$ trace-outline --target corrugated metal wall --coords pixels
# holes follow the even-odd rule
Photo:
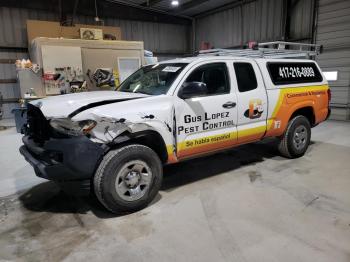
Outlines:
[[[196,48],[199,48],[201,42],[210,42],[210,44],[218,48],[236,47],[245,44],[249,41],[256,41],[260,42],[267,41],[282,40],[284,36],[284,10],[283,1],[279,0],[256,0],[245,4],[239,5],[229,9],[215,13],[196,19]],[[310,42],[312,33],[313,5],[314,0],[297,1],[291,12],[290,26],[289,38],[305,42]]]
[[[338,80],[329,82],[332,90],[332,99],[331,103],[332,107],[332,117],[337,119],[350,120],[350,0],[319,0],[318,15],[318,21],[316,41],[324,46],[324,53],[319,56],[317,60],[324,71],[338,71]]]
[[[283,24],[282,18],[283,12],[283,1],[279,0],[258,0],[256,1],[234,7],[230,9],[212,14],[196,19],[196,48],[200,47],[201,42],[210,42],[210,44],[217,48],[237,47],[250,41],[267,41],[281,39],[283,32],[282,28]]]
[[[290,10],[291,14],[289,38],[296,41],[301,42],[310,42],[310,44],[312,40],[311,38],[312,34],[313,22],[313,16],[314,0],[301,0],[296,2],[295,6]]]
[[[251,41],[263,42],[283,39],[284,34],[283,1],[275,0],[259,0],[241,5],[222,11],[198,18],[196,22],[196,48],[199,48],[201,42],[208,42],[215,47],[219,48],[236,47]],[[350,0],[316,0],[318,10],[316,42],[324,46],[324,53],[318,56],[317,60],[324,71],[338,71],[338,81],[330,82],[332,93],[332,113],[331,118],[338,119],[350,119],[350,25]],[[289,38],[294,41],[301,42],[312,42],[314,0],[302,0],[294,2],[295,6],[290,11]]]
[[[116,26],[121,27],[122,35],[122,40],[135,40],[144,41],[145,49],[160,53],[174,53],[178,54],[190,52],[191,46],[190,40],[191,34],[191,28],[185,25],[169,24],[124,20],[108,18],[104,20],[106,26]],[[58,21],[58,14],[43,11],[24,9],[0,7],[0,47],[27,47],[27,43],[26,20],[31,19],[53,21]],[[19,90],[17,84],[0,84],[0,91],[4,98],[13,98],[19,96]],[[7,79],[16,78],[16,73],[14,65],[10,64],[0,64],[0,79]],[[28,57],[28,53],[8,52],[0,52],[0,59],[15,59]],[[81,16],[77,16],[74,22],[85,24],[94,24],[94,17]],[[10,111],[16,104],[3,104],[4,118],[12,117]]]
[[[164,24],[148,22],[123,20],[118,19],[106,18],[104,21],[106,26],[114,26],[121,27],[122,35],[123,40],[135,40],[144,41],[145,45],[145,48],[156,52],[172,52],[185,53],[190,51],[190,42],[189,40],[191,31],[190,26],[174,24]],[[26,20],[31,19],[53,21],[58,21],[58,14],[43,11],[35,10],[12,8],[0,7],[0,46],[6,46],[27,47],[27,43]],[[74,19],[76,23],[89,24],[95,24],[93,17],[83,16],[78,16]]]

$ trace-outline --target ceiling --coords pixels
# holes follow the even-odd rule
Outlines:
[[[198,15],[204,13],[231,3],[237,2],[237,0],[179,0],[179,6],[175,7],[171,5],[171,0],[118,0],[117,2],[122,2],[128,4],[133,4],[137,5],[141,7],[147,7],[158,10],[167,12],[172,15],[180,15],[193,17]]]
[[[0,0],[0,6],[35,9],[36,10],[44,10],[58,14],[60,21],[66,21],[68,16],[74,16],[78,14],[90,16],[96,16],[96,9],[103,19],[110,17],[114,18],[165,23],[181,24],[190,25],[192,22],[191,18],[199,16],[208,12],[215,11],[217,9],[225,8],[249,0],[178,0],[180,5],[175,7],[171,5],[171,0],[83,0],[13,0],[9,1],[4,0]]]

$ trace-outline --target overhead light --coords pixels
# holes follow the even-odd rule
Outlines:
[[[172,0],[171,3],[172,6],[178,6],[179,5],[179,1],[177,0]]]

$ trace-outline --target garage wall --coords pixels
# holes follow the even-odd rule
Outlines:
[[[0,92],[4,100],[5,99],[12,98],[16,98],[20,96],[19,87],[17,83],[0,83]],[[16,79],[16,69],[14,63],[0,63],[0,79],[7,80]],[[15,52],[9,50],[5,51],[0,51],[0,61],[3,59],[9,60],[7,59],[13,60],[25,58],[28,58],[28,54],[25,52]],[[15,103],[6,103],[1,106],[1,100],[0,102],[0,110],[3,114],[2,118],[8,118],[12,117],[11,110],[18,105]]]
[[[313,34],[313,16],[316,3],[317,17],[316,35],[315,39],[317,44],[322,44],[324,48],[323,54],[318,56],[317,60],[324,71],[338,71],[338,80],[329,82],[332,92],[332,102],[331,100],[332,113],[331,118],[345,120],[350,120],[350,0],[306,0],[292,1],[293,7],[289,10],[290,14],[289,28],[285,30],[286,16],[286,10],[283,5],[286,1],[272,0],[256,0],[221,11],[201,16],[196,19],[196,39],[195,44],[197,49],[199,49],[201,42],[208,42],[216,48],[223,48],[238,47],[245,44],[249,41],[255,41],[260,42],[282,40],[286,35],[289,41],[311,43]]]
[[[295,5],[291,8],[290,13],[290,18],[289,33],[288,38],[294,41],[308,43],[312,43],[313,16],[313,12],[315,0],[300,0],[298,1],[294,1]]]
[[[281,0],[258,0],[254,1],[248,1],[242,4],[237,4],[233,7],[207,15],[202,15],[196,19],[196,48],[199,48],[201,42],[208,42],[215,47],[222,48],[238,47],[245,44],[249,41],[255,41],[260,42],[282,40],[285,36],[285,21],[286,2]],[[289,9],[290,15],[288,39],[303,42],[311,42],[312,29],[313,25],[313,12],[314,0],[294,1],[293,7]]]
[[[196,18],[196,49],[200,47],[201,42],[210,42],[211,45],[217,48],[223,48],[236,47],[246,43],[249,41],[268,41],[277,39],[281,39],[283,30],[283,21],[282,17],[283,13],[283,1],[277,0],[258,0],[245,4],[241,5],[202,17]]]
[[[185,53],[189,51],[190,47],[190,42],[189,40],[191,31],[190,26],[174,24],[163,24],[159,23],[125,20],[106,18],[104,21],[106,26],[116,26],[121,27],[123,40],[137,40],[144,41],[145,44],[145,48],[156,52],[170,52]],[[58,14],[39,10],[11,8],[0,7],[0,46],[6,46],[27,47],[26,20],[31,19],[53,21],[58,21]],[[83,16],[79,15],[74,19],[75,23],[90,24],[95,24],[93,17]]]
[[[332,92],[332,98],[331,102],[332,110],[332,118],[344,120],[350,120],[350,0],[319,0],[318,13],[318,23],[316,35],[316,40],[318,44],[322,44],[324,48],[324,53],[317,57],[317,60],[324,71],[338,71],[338,80],[329,82]]]
[[[144,41],[145,49],[158,53],[163,58],[174,56],[182,56],[182,54],[189,53],[191,48],[191,27],[186,25],[170,24],[124,20],[108,18],[104,20],[106,26],[116,26],[121,27],[122,35],[122,40],[135,40]],[[7,49],[7,47],[27,48],[27,43],[26,20],[31,19],[53,21],[58,21],[58,14],[45,11],[28,9],[0,7],[0,79],[15,79],[16,75],[15,66],[11,63],[6,63],[2,59],[11,59],[28,58],[27,52],[20,49]],[[17,83],[0,83],[0,91],[4,99],[15,98],[19,96],[19,88]],[[10,110],[17,105],[13,103],[7,103],[2,105],[3,118],[12,117]],[[78,15],[75,19],[75,23],[88,24],[95,24],[93,17],[83,16]]]

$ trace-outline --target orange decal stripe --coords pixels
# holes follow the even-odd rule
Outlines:
[[[267,130],[265,126],[261,126],[244,130],[240,130],[236,132],[227,133],[206,137],[181,142],[177,144],[177,156],[174,150],[174,145],[167,145],[168,163],[174,163],[179,161],[179,159],[187,158],[193,156],[220,150],[249,142],[260,140],[266,132],[266,137],[271,136],[278,136],[283,134],[290,116],[289,111],[293,104],[289,104],[288,100],[294,99],[299,102],[308,101],[314,101],[319,94],[321,94],[329,88],[328,85],[321,85],[317,86],[310,86],[287,88],[283,88],[279,89],[280,93],[272,114],[270,118],[267,121]],[[281,121],[282,123],[280,127],[276,128],[274,127],[275,121]],[[326,104],[327,96],[320,102]],[[286,98],[290,94],[296,94],[298,95],[289,96],[293,98]],[[304,97],[302,93],[306,94]]]
[[[277,136],[282,135],[286,127],[290,117],[290,109],[297,103],[307,103],[316,104],[315,102],[316,96],[320,93],[324,92],[330,87],[327,85],[319,85],[317,86],[310,86],[287,88],[281,88],[278,100],[271,116],[267,121],[267,131],[266,136]],[[327,99],[325,96],[322,101],[318,101],[317,104],[326,104]],[[281,121],[281,125],[277,128],[274,127],[275,121]],[[292,94],[291,98],[287,97]]]

